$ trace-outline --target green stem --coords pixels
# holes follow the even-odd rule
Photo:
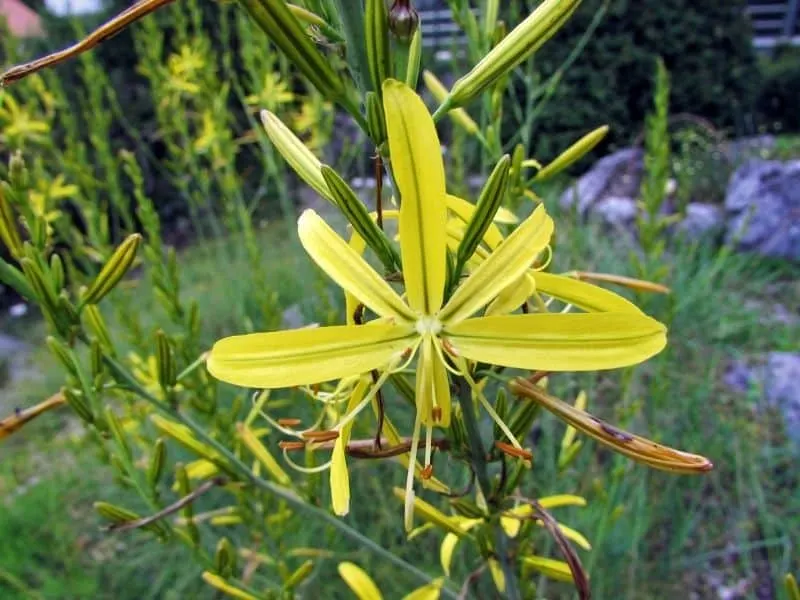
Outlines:
[[[459,386],[459,402],[470,448],[471,463],[477,479],[478,485],[484,498],[488,500],[491,496],[492,490],[488,473],[487,456],[480,433],[474,402],[465,380]],[[500,526],[496,523],[497,532],[496,539],[496,555],[504,574],[506,586],[506,597],[510,600],[521,600],[516,573],[513,564],[508,555],[508,547],[506,535]]]
[[[189,417],[164,404],[147,392],[125,368],[115,360],[106,356],[104,358],[109,367],[130,389],[149,403],[160,412],[178,421],[187,427],[202,441],[210,446],[225,458],[242,479],[259,488],[277,496],[299,510],[317,518],[335,528],[354,541],[426,583],[431,582],[431,577],[382,547],[372,540],[325,511],[307,503],[292,491],[256,476],[250,469],[227,448],[205,432],[203,428]],[[457,595],[450,589],[443,587],[441,591],[443,596],[456,599]]]

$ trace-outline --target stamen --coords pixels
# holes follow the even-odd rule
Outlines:
[[[371,403],[377,392],[393,373],[397,371],[397,362],[388,364],[386,369],[375,382],[370,391],[355,408],[336,425],[335,430],[340,431],[343,427],[349,423],[367,406]]]
[[[421,419],[421,411],[416,411],[414,428],[409,457],[409,464],[405,489],[404,520],[406,531],[413,529],[413,510],[415,495],[413,487],[415,470],[417,463],[416,457],[419,443]]]
[[[442,338],[437,337],[433,339],[434,344],[434,348],[445,369],[455,376],[459,376],[462,374],[458,370],[453,368],[448,362],[445,358],[442,347],[446,341]],[[458,352],[454,350],[451,356],[455,359],[459,358]]]
[[[460,356],[458,352],[452,344],[447,338],[440,338],[440,341],[444,350],[451,356],[456,357]]]
[[[503,433],[510,441],[514,448],[522,452],[526,452],[505,423],[499,416],[486,398],[483,393],[470,374],[465,361],[461,358],[462,375],[467,381],[471,388],[481,404],[487,411]]]
[[[433,428],[431,422],[433,418],[429,418],[426,427],[425,454],[424,465],[430,466],[431,462],[432,450],[432,438]]]
[[[433,407],[431,412],[433,421],[438,423],[441,422],[442,418],[442,410],[440,406],[436,406],[434,407]]]
[[[306,431],[301,434],[303,438],[309,441],[314,442],[323,442],[335,440],[339,437],[339,431],[335,430],[331,430],[329,431]]]
[[[295,418],[282,418],[277,420],[277,423],[282,426],[289,427],[296,427],[302,423],[301,419]]]
[[[432,477],[433,472],[433,468],[432,464],[428,464],[421,470],[420,474],[420,478],[427,481],[428,480]]]
[[[544,249],[547,254],[547,258],[543,261],[537,261],[533,268],[536,271],[543,271],[551,264],[553,257],[553,251],[551,245],[548,244]]]
[[[519,449],[504,442],[500,441],[495,441],[494,443],[495,447],[510,456],[523,459],[527,461],[531,460],[533,457],[532,453],[528,451],[523,449]]]
[[[314,467],[304,467],[294,462],[289,456],[287,451],[284,451],[283,455],[286,462],[292,469],[305,474],[315,474],[323,472],[330,468],[332,461],[329,461],[321,465]]]
[[[305,442],[297,441],[283,440],[278,443],[279,448],[285,451],[303,450],[306,446]]]

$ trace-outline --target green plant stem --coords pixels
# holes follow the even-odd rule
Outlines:
[[[116,376],[123,380],[130,390],[134,392],[149,403],[160,412],[178,421],[190,429],[192,433],[223,456],[242,479],[261,489],[277,496],[292,506],[330,525],[352,540],[426,583],[431,582],[431,577],[382,547],[372,540],[325,511],[309,504],[291,490],[265,480],[253,474],[248,467],[227,448],[205,432],[203,428],[189,417],[161,402],[144,389],[122,365],[106,355],[103,359]],[[444,586],[441,591],[443,596],[455,599],[457,594]]]
[[[471,463],[481,492],[484,498],[488,500],[491,496],[491,485],[488,473],[486,453],[481,436],[473,399],[466,381],[462,381],[459,387],[459,402],[470,448]],[[521,600],[517,577],[512,563],[509,559],[506,535],[497,523],[496,549],[497,559],[501,566],[504,574],[506,587],[506,597],[510,600]]]

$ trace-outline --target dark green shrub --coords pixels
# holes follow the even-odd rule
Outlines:
[[[787,47],[778,49],[772,59],[763,61],[763,84],[759,93],[757,104],[759,119],[759,124],[769,131],[778,132],[800,132],[800,48]]]
[[[581,55],[566,73],[556,92],[537,121],[538,139],[547,139],[551,147],[537,147],[537,155],[546,158],[593,126],[606,122],[613,128],[609,141],[611,146],[628,144],[639,136],[652,94],[653,74],[657,57],[662,57],[674,83],[670,101],[672,114],[687,113],[703,117],[716,127],[737,133],[745,133],[750,123],[758,79],[758,69],[744,0],[608,0],[607,13]],[[539,52],[537,67],[546,75],[556,72],[605,0],[586,0],[565,29]]]

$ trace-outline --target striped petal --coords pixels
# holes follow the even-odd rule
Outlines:
[[[589,313],[585,314],[526,314],[484,317],[467,320],[454,326],[447,325],[444,333],[458,353],[469,359],[507,367],[553,371],[584,371],[617,368],[640,363],[662,350],[666,343],[666,328],[660,323],[642,314],[626,313]]]
[[[385,280],[313,210],[305,210],[298,222],[298,231],[301,242],[308,253],[319,266],[340,286],[377,314],[384,317],[392,317],[401,321],[414,321],[414,314]]]
[[[385,112],[392,170],[400,192],[400,217],[399,222],[401,254],[407,295],[410,307],[421,314],[433,315],[441,308],[446,277],[446,239],[444,234],[446,222],[445,177],[440,144],[433,121],[420,97],[406,85],[394,80],[387,80],[383,87]]]
[[[435,346],[437,342],[433,339],[428,337],[423,340],[419,352],[419,365],[417,369],[417,386],[416,390],[417,410],[422,410],[422,424],[428,424],[432,409],[437,408],[441,410],[441,419],[430,424],[446,427],[450,425],[451,399],[446,368],[439,357]]]
[[[316,383],[358,375],[386,365],[413,344],[412,328],[389,324],[375,323],[363,326],[339,326],[312,328],[235,336],[220,340],[214,345],[207,363],[208,370],[217,379],[240,386],[258,388],[277,388]]]
[[[537,291],[545,294],[589,312],[627,312],[642,313],[638,307],[623,297],[606,289],[565,276],[536,271],[533,275]]]
[[[445,324],[452,325],[465,320],[487,304],[505,288],[517,280],[531,265],[536,257],[549,243],[553,230],[552,220],[541,205],[481,264],[472,273],[457,289],[441,312],[439,318]]]
[[[507,314],[519,309],[536,290],[536,285],[535,280],[530,273],[525,273],[524,275],[500,292],[496,298],[487,308],[485,312],[486,316]]]
[[[712,463],[705,457],[677,450],[651,441],[647,439],[618,429],[559,399],[549,395],[540,388],[525,380],[517,379],[510,384],[513,392],[535,401],[543,407],[578,430],[610,448],[636,461],[657,469],[678,473],[695,474],[706,472],[713,468]]]
[[[349,474],[346,461],[346,448],[349,442],[354,421],[350,421],[340,429],[340,434],[335,443],[331,458],[330,479],[332,507],[335,514],[339,516],[344,516],[348,514],[350,506],[350,495]],[[351,413],[360,403],[363,399],[369,386],[369,379],[362,378],[356,386],[351,395],[345,415]]]
[[[446,198],[447,208],[457,216],[465,225],[470,222],[476,209],[476,205],[456,196],[448,194]],[[503,241],[503,237],[498,227],[494,224],[490,224],[483,236],[483,240],[491,249],[496,247]]]

